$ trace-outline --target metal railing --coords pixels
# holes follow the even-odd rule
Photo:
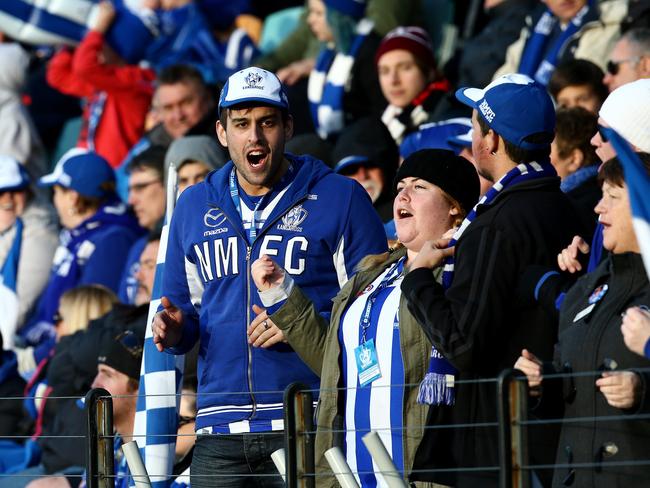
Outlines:
[[[494,386],[496,417],[477,423],[404,426],[403,429],[490,429],[498,434],[498,456],[494,466],[439,467],[425,470],[421,469],[415,473],[425,473],[481,472],[499,474],[499,488],[528,488],[532,486],[533,473],[554,470],[605,470],[615,467],[629,467],[646,466],[650,474],[650,459],[632,458],[613,458],[605,454],[602,460],[575,462],[570,460],[544,464],[532,461],[529,451],[529,429],[546,426],[551,427],[589,422],[596,426],[606,426],[608,422],[629,422],[650,420],[650,413],[622,411],[594,417],[590,415],[541,419],[528,417],[528,401],[529,397],[528,384],[524,376],[517,370],[511,369],[502,372],[499,377],[457,381],[457,386],[466,383],[482,383]],[[318,476],[333,476],[339,472],[335,470],[325,473],[315,471],[315,451],[316,433],[314,403],[318,390],[309,390],[305,385],[293,384],[284,391],[284,431],[285,441],[284,474],[289,488],[313,488]],[[114,486],[115,472],[112,398],[107,391],[95,389],[87,394],[85,401],[87,415],[88,435],[85,440],[87,457],[87,485],[91,488],[106,488]],[[559,373],[545,376],[545,380],[569,381],[581,377],[599,377],[603,371],[591,371],[575,373]],[[343,425],[339,430],[323,428],[333,435],[348,433]],[[12,439],[19,440],[28,436],[8,436]],[[351,472],[357,476],[366,474]],[[278,431],[267,434],[278,435]]]

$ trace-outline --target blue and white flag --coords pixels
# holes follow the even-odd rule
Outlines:
[[[36,45],[76,45],[81,41],[97,17],[97,0],[43,0],[39,1],[29,0],[12,0],[0,2],[0,24],[5,33],[20,42]],[[153,12],[143,8],[135,0],[113,0],[117,15],[107,35],[107,41],[119,55],[130,63],[135,63],[143,57],[146,46],[150,44],[156,34],[156,18]]]
[[[2,341],[4,349],[11,349],[13,346],[13,339],[17,326],[19,306],[16,288],[17,284],[17,277],[21,246],[22,242],[23,224],[22,219],[17,218],[15,224],[15,236],[11,247],[5,261],[0,269],[0,309],[2,312],[0,315],[0,332],[2,335]]]
[[[177,356],[158,351],[154,345],[151,327],[147,327],[142,361],[139,392],[137,401],[134,428],[134,438],[137,442],[153,488],[165,488],[169,485],[175,457],[175,446],[178,423],[178,416],[184,364],[184,355]],[[150,325],[160,305],[166,251],[171,219],[176,200],[177,176],[175,167],[170,165],[167,192],[167,208],[164,226],[162,230],[153,290],[149,310],[148,321]]]
[[[606,136],[612,144],[623,167],[631,205],[634,228],[645,266],[647,274],[650,278],[650,197],[650,177],[643,164],[628,142],[612,129],[603,127]]]

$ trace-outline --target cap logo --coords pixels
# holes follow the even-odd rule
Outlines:
[[[263,89],[263,86],[261,84],[263,80],[262,76],[258,73],[254,71],[250,71],[245,78],[246,86],[242,89]]]
[[[495,113],[491,108],[488,103],[487,100],[483,100],[479,105],[479,109],[485,118],[488,122],[488,123],[492,123],[493,120],[496,114]]]

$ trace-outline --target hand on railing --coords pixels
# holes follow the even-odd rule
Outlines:
[[[526,349],[522,349],[522,354],[515,363],[514,367],[524,373],[528,380],[530,396],[537,397],[541,395],[541,387],[543,378],[542,373],[542,361],[540,360],[533,354]]]

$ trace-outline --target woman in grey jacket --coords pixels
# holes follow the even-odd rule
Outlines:
[[[399,470],[407,474],[411,469],[416,449],[422,436],[428,407],[418,401],[428,396],[417,387],[425,377],[431,356],[431,345],[407,309],[399,286],[405,270],[411,265],[425,242],[439,239],[462,220],[478,199],[479,187],[478,177],[471,163],[445,150],[424,150],[415,153],[405,160],[395,177],[397,193],[393,209],[400,246],[387,254],[368,257],[360,263],[360,269],[335,298],[329,322],[316,313],[312,304],[293,283],[292,278],[267,255],[253,263],[252,275],[266,309],[249,326],[249,342],[256,346],[267,347],[285,339],[321,378],[316,445],[316,467],[320,473],[331,472],[324,458],[324,452],[332,446],[341,446],[352,469],[362,486],[376,485],[378,476],[373,471],[373,463],[360,438],[371,429],[377,431]],[[333,485],[333,477],[318,477],[320,485]],[[441,395],[433,402],[450,405],[449,396]],[[346,432],[337,438],[336,430]]]

